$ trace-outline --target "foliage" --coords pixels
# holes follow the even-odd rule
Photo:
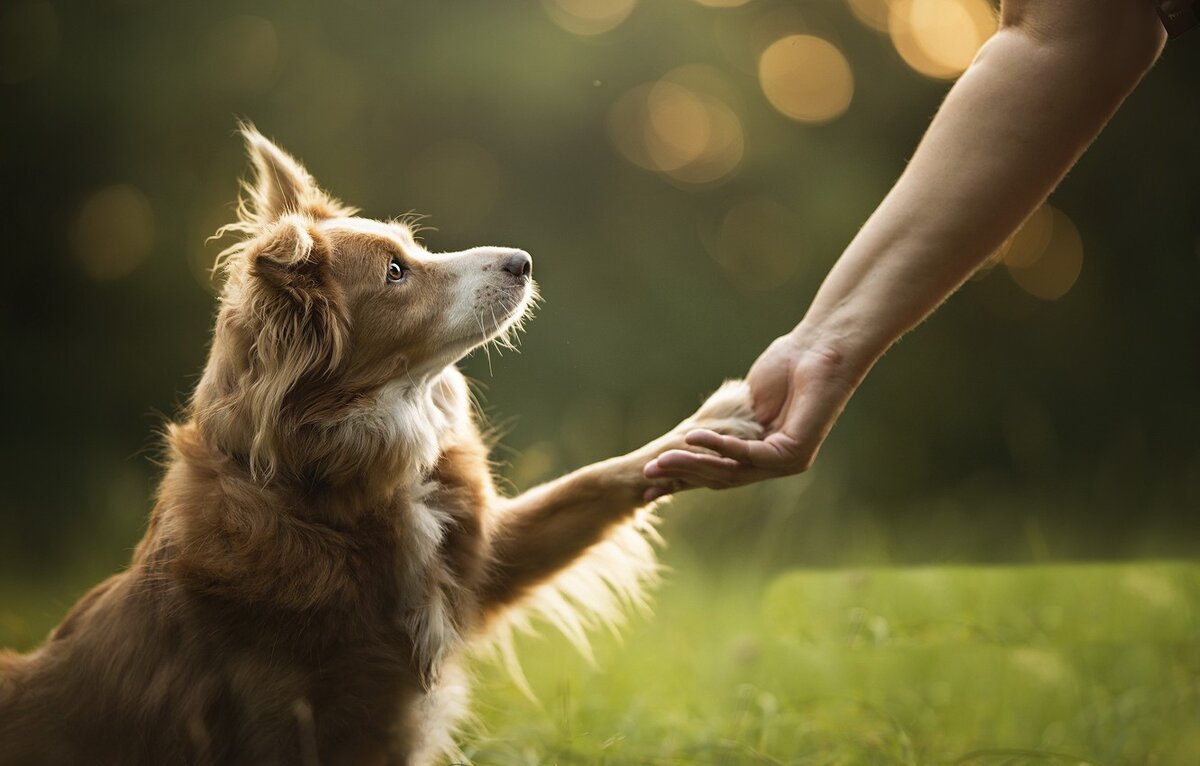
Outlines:
[[[509,432],[498,458],[517,487],[632,447],[675,423],[726,377],[741,374],[765,344],[799,319],[820,278],[899,173],[947,87],[913,47],[870,26],[889,28],[883,0],[711,0],[467,1],[39,2],[20,0],[0,10],[0,165],[6,276],[0,283],[0,337],[6,360],[0,395],[9,404],[1,436],[0,553],[7,569],[36,580],[107,540],[129,547],[150,506],[159,424],[179,408],[202,364],[214,305],[209,268],[222,243],[205,239],[230,219],[243,159],[234,116],[245,116],[305,160],[325,187],[376,216],[429,212],[429,245],[446,250],[483,243],[518,245],[531,251],[545,302],[516,356],[466,361],[489,410]],[[870,535],[923,560],[1195,554],[1200,488],[1197,328],[1196,194],[1200,105],[1193,93],[1200,45],[1186,36],[1175,43],[1051,201],[1078,228],[1084,268],[1065,295],[1051,302],[1035,297],[998,267],[979,279],[885,359],[863,388],[824,449],[803,504],[791,489],[768,496],[775,503],[713,524],[764,526],[779,512]],[[922,9],[975,25],[984,0],[937,0]],[[828,563],[847,547],[826,544],[794,561]],[[959,63],[979,39],[946,39]],[[789,547],[804,549],[807,526],[788,525]],[[788,57],[802,48],[821,66],[796,68]],[[649,142],[643,96],[657,104]]]

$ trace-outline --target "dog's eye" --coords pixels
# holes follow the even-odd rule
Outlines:
[[[394,260],[389,263],[387,274],[387,281],[390,283],[396,283],[400,282],[407,276],[408,270],[402,264]]]

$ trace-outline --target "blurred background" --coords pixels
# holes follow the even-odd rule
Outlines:
[[[1,289],[0,646],[32,648],[85,588],[126,564],[153,501],[161,425],[184,403],[204,363],[216,291],[209,269],[223,243],[207,239],[230,219],[245,162],[235,120],[245,117],[302,159],[326,188],[375,217],[427,213],[426,244],[437,251],[492,243],[529,249],[545,300],[516,353],[476,355],[463,363],[504,440],[495,457],[513,490],[639,445],[686,417],[723,378],[742,375],[766,344],[798,322],[824,274],[900,173],[944,94],[997,25],[988,0],[365,0],[5,2],[0,5],[0,230],[6,257]],[[809,474],[723,493],[688,492],[666,509],[667,562],[674,570],[650,620],[634,619],[624,644],[601,635],[592,666],[561,641],[522,642],[532,698],[497,669],[480,668],[477,714],[463,744],[477,764],[1200,763],[1200,566],[1157,562],[1200,555],[1200,98],[1200,32],[1177,41],[1050,200],[974,280],[883,360],[858,393]]]
[[[799,320],[824,274],[899,174],[949,85],[997,25],[987,0],[584,0],[413,2],[391,0],[168,3],[154,0],[13,1],[0,5],[0,225],[7,258],[0,294],[4,427],[0,433],[0,582],[81,584],[126,562],[152,503],[159,428],[184,402],[204,362],[216,289],[208,271],[222,244],[206,239],[231,218],[244,159],[234,120],[244,116],[306,163],[322,185],[371,216],[429,213],[426,243],[435,251],[500,243],[529,249],[545,301],[516,354],[474,356],[463,364],[505,437],[499,458],[507,481],[521,489],[578,465],[633,448],[686,416],[723,378],[742,374],[764,346]],[[676,550],[765,567],[1195,556],[1200,549],[1200,212],[1199,34],[1176,42],[1058,191],[996,260],[885,358],[858,393],[810,474],[729,493],[692,493],[670,509],[667,532]]]

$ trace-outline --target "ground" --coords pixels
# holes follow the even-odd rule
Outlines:
[[[551,631],[518,642],[532,697],[492,662],[476,663],[476,717],[465,734],[466,751],[479,766],[608,764],[1200,764],[1200,565],[1163,562],[1117,564],[797,571],[770,577],[750,576],[735,565],[678,561],[658,595],[653,616],[634,617],[621,636],[597,635],[592,664]],[[54,624],[84,583],[0,591],[0,644],[28,648]]]
[[[634,621],[623,641],[598,640],[593,667],[561,640],[529,639],[520,650],[537,701],[528,700],[498,669],[483,669],[477,707],[480,718],[469,749],[476,763],[502,766],[521,764],[1200,764],[1200,566],[1168,563],[1130,564],[920,568],[786,573],[763,583],[739,579],[733,568],[700,576],[680,567],[660,593],[654,619]]]

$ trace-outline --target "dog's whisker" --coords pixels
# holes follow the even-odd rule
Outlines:
[[[484,343],[483,346],[488,365],[489,376],[494,375],[491,353],[491,343]],[[484,323],[482,315],[481,313],[478,318],[481,330],[481,337],[487,337],[487,332],[484,328]]]

